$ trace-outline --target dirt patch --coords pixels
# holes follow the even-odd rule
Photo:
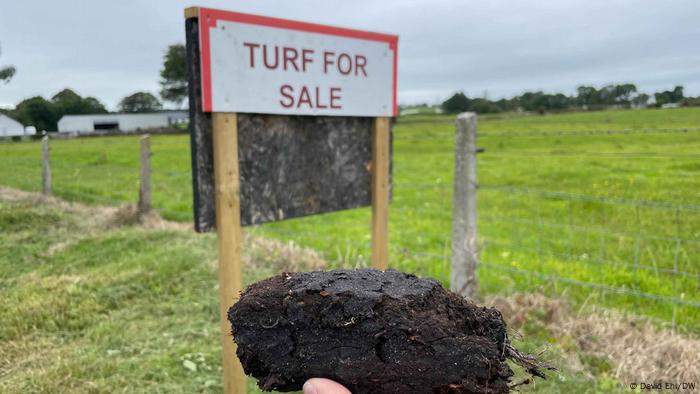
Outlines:
[[[523,364],[532,374],[543,376],[533,360],[523,356],[510,345],[501,313],[493,308],[480,307],[443,288],[436,280],[419,278],[392,270],[384,272],[370,269],[319,272],[282,274],[249,286],[229,312],[229,318],[238,348],[237,353],[247,374],[258,378],[260,387],[266,390],[292,391],[301,389],[304,382],[311,377],[327,377],[335,380],[358,393],[508,393],[513,372],[506,363],[507,358]]]
[[[317,251],[299,245],[291,241],[287,242],[265,238],[249,234],[244,234],[242,242],[245,246],[243,250],[243,261],[247,270],[256,271],[266,269],[276,272],[305,271],[312,271],[319,270],[326,267],[327,263]]]
[[[64,203],[69,204],[62,200],[52,197],[46,197],[39,193],[30,192],[24,191],[17,189],[5,187],[0,187],[0,200],[8,201],[12,202],[27,201],[45,201],[49,203],[56,204]]]
[[[140,213],[136,204],[126,204],[116,209],[116,211],[110,213],[106,219],[106,224],[113,226],[133,226],[137,225],[148,229],[161,230],[193,231],[193,225],[189,223],[176,222],[163,219],[156,211],[151,211],[144,214]]]
[[[82,230],[86,232],[93,230],[102,230],[124,226],[139,225],[146,228],[164,230],[189,230],[193,228],[192,224],[168,221],[159,216],[155,211],[140,216],[135,204],[125,204],[119,207],[88,205],[76,202],[69,202],[53,196],[45,196],[39,193],[29,192],[7,187],[0,187],[0,201],[36,204],[57,209],[67,213],[76,215],[81,219],[79,223]]]
[[[119,208],[114,207],[90,206],[75,202],[69,202],[53,196],[45,196],[39,193],[29,192],[11,188],[4,187],[0,187],[0,200],[9,202],[26,203],[34,204],[57,209],[72,214],[88,215],[96,219],[90,223],[93,225],[103,223],[105,218],[110,218],[115,215]]]
[[[54,243],[43,252],[43,256],[51,256],[73,246],[82,240],[109,230],[125,226],[135,226],[150,230],[193,231],[193,224],[164,220],[155,210],[140,216],[136,204],[127,204],[117,207],[87,205],[75,202],[69,202],[58,198],[6,187],[0,187],[0,201],[50,207],[75,217],[75,227]],[[244,233],[242,241],[244,246],[242,250],[245,267],[252,271],[266,269],[270,272],[301,271],[317,270],[326,266],[326,262],[318,252],[298,245],[290,241],[284,242]],[[214,271],[219,264],[216,259],[208,263]]]
[[[700,339],[681,334],[669,329],[664,329],[648,319],[626,316],[621,313],[593,306],[588,306],[573,312],[566,300],[549,298],[536,294],[522,294],[509,297],[495,297],[488,299],[485,303],[499,309],[512,329],[519,329],[526,320],[537,318],[542,322],[558,344],[569,344],[573,342],[573,348],[569,345],[563,345],[569,364],[568,368],[578,373],[587,373],[580,358],[593,356],[612,365],[611,376],[624,383],[637,382],[694,382],[700,377]],[[597,378],[591,374],[590,379]]]

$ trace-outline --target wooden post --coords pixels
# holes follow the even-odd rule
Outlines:
[[[143,215],[147,213],[151,210],[151,176],[150,153],[150,136],[147,134],[140,138],[140,183],[138,209],[139,215]]]
[[[475,113],[466,112],[458,115],[456,122],[454,184],[453,197],[452,261],[451,272],[451,290],[467,298],[475,298],[478,294],[478,280],[476,271],[478,260],[477,227],[476,217],[477,211],[476,145],[477,118]]]
[[[221,336],[224,366],[223,370],[224,394],[240,394],[246,392],[246,382],[243,369],[235,353],[236,348],[231,335],[231,327],[227,317],[228,308],[237,300],[242,289],[240,203],[237,118],[236,113],[212,113],[214,168],[216,189],[215,193],[216,207],[216,225],[218,236],[220,313]]]
[[[377,269],[384,270],[388,269],[388,215],[389,193],[389,142],[390,119],[385,117],[378,117],[373,120],[372,133],[372,266]]]
[[[50,162],[49,137],[45,135],[42,139],[42,193],[47,196],[50,196],[52,193],[52,184]]]

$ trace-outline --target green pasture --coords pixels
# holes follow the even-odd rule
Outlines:
[[[218,297],[216,266],[216,240],[212,234],[200,235],[184,230],[155,230],[120,222],[106,221],[103,213],[80,209],[65,209],[53,205],[43,206],[30,199],[19,201],[0,200],[0,293],[3,305],[0,312],[0,393],[218,393],[222,392]],[[525,339],[514,336],[514,344],[525,351],[536,352],[547,349],[546,359],[559,367],[559,372],[550,374],[549,378],[525,389],[556,393],[577,392],[615,392],[621,383],[614,378],[608,361],[581,351],[580,363],[577,351],[571,354],[571,340],[555,338],[544,326],[544,312],[535,311],[520,329]],[[250,283],[285,270],[310,268],[315,260],[302,252],[285,250],[285,244],[252,243],[246,241],[243,258],[255,262],[255,269],[244,270],[244,283]],[[253,379],[248,379],[248,393],[259,393]],[[519,370],[518,382],[525,377]]]
[[[685,109],[607,111],[544,115],[509,114],[480,117],[478,145],[486,150],[479,157],[479,229],[481,252],[480,284],[485,294],[526,290],[567,295],[577,301],[593,302],[652,317],[695,331],[700,327],[700,295],[697,286],[700,274],[700,117],[700,108]],[[433,277],[449,285],[454,117],[417,115],[400,118],[394,128],[393,198],[390,216],[391,267]],[[97,204],[117,204],[136,201],[138,185],[138,137],[107,137],[51,141],[54,193],[62,198]],[[334,266],[368,266],[370,212],[366,208],[263,225],[248,229],[252,233],[296,242],[320,250]],[[192,216],[189,140],[186,135],[152,137],[154,205],[169,220],[190,221]],[[41,184],[38,142],[0,143],[0,184],[37,192]],[[579,132],[597,130],[593,135]]]

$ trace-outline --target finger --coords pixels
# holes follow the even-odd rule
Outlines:
[[[303,387],[303,394],[351,394],[350,391],[340,384],[328,379],[318,378],[312,378],[305,383]]]

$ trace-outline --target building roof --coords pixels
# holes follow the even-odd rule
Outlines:
[[[0,112],[0,118],[5,118],[10,120],[11,121],[15,122],[21,126],[22,128],[24,127],[23,124],[15,119],[4,113]]]
[[[165,111],[149,112],[130,113],[120,112],[99,113],[93,114],[75,114],[63,115],[59,121],[65,118],[87,118],[110,117],[128,117],[133,116],[156,115],[180,115],[189,116],[189,110],[163,110]]]

